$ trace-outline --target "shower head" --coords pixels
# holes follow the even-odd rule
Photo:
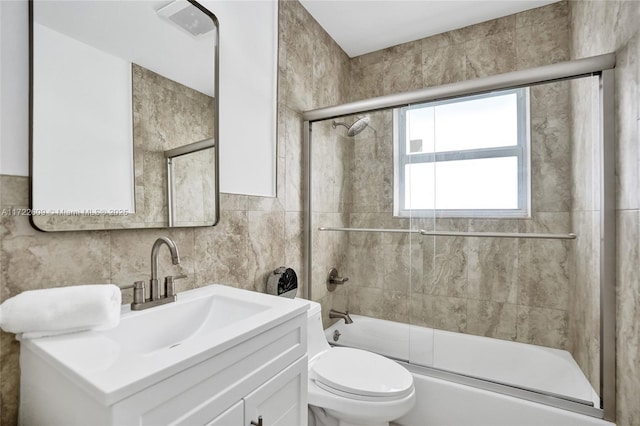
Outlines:
[[[344,123],[333,121],[332,126],[335,129],[338,125],[343,126],[347,129],[347,136],[353,137],[362,132],[368,125],[370,120],[368,116],[364,116],[353,123],[349,126]]]

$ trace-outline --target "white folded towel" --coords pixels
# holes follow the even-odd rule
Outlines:
[[[19,338],[31,338],[55,335],[94,329],[109,329],[117,326],[120,320],[121,300],[121,292],[118,286],[110,284],[94,284],[25,291],[3,302],[0,306],[0,326],[4,331],[17,334]]]

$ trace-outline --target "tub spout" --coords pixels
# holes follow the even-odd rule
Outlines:
[[[345,320],[345,324],[351,324],[354,322],[353,321],[350,317],[348,311],[343,312],[332,309],[331,309],[329,313],[329,318],[333,319],[336,318],[340,318]]]

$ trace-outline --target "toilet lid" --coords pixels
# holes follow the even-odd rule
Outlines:
[[[326,352],[314,362],[312,368],[313,378],[317,381],[326,386],[340,391],[363,396],[378,397],[386,397],[401,396],[411,392],[413,385],[413,377],[407,370],[398,364],[382,356],[366,351],[350,348],[340,348],[334,347]]]

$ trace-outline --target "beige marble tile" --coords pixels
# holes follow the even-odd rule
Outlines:
[[[465,40],[466,42],[463,31],[457,30],[451,31],[427,37],[420,40],[423,50],[432,50],[443,47],[463,43]]]
[[[569,60],[569,35],[568,21],[566,17],[562,17],[531,26],[520,27],[516,29],[515,35],[516,69],[524,69]]]
[[[430,50],[423,50],[422,55],[422,67],[423,83],[424,87],[429,87],[465,80],[466,63],[464,46],[460,44],[449,45]]]
[[[464,333],[467,329],[467,303],[466,299],[450,297],[436,296],[425,294],[412,294],[410,305],[410,323],[416,325],[444,330]]]
[[[27,217],[2,217],[2,228],[3,286],[1,296],[3,300],[24,290],[54,287],[79,284],[110,283],[109,258],[109,236],[106,232],[44,233],[33,230],[29,224]]]
[[[567,311],[561,310],[517,305],[517,341],[532,344],[561,349],[565,349],[567,344]]]
[[[416,44],[404,54],[395,54],[385,61],[383,75],[384,94],[393,94],[407,91],[416,90],[423,87],[423,82],[421,66],[422,62],[422,54],[418,44]]]
[[[468,297],[486,301],[516,303],[517,299],[519,262],[518,249],[518,240],[514,239],[492,238],[468,238],[467,242],[468,256]],[[472,219],[470,223],[469,231],[480,232],[518,232],[518,224],[514,221],[483,219]]]
[[[309,27],[312,23],[306,11],[298,2],[285,2],[286,6],[283,10],[281,31],[283,44],[279,49],[285,49],[287,61],[285,65],[287,79],[279,81],[284,85],[283,89],[287,105],[297,111],[303,111],[314,107],[313,98],[313,66],[314,62],[313,55],[313,39]]]
[[[368,137],[354,140],[354,162],[352,175],[352,198],[354,207],[360,211],[368,211],[391,212],[393,208],[393,172],[393,147],[385,137],[374,138]]]
[[[311,168],[312,181],[311,190],[312,210],[320,212],[341,212],[344,204],[351,201],[348,186],[351,182],[350,176],[350,163],[349,159],[356,139],[344,137],[345,129],[341,127],[332,128],[332,119],[312,124],[313,137],[311,149],[312,164]],[[353,119],[348,117],[337,120],[351,124]]]
[[[600,317],[599,264],[599,212],[579,212],[572,212],[572,224],[579,237],[570,244],[572,264],[570,272],[571,289],[570,293],[568,333],[571,353],[578,364],[595,389],[599,389]]]
[[[618,212],[617,219],[618,234],[619,238],[617,250],[618,254],[617,299],[617,376],[618,424],[634,424],[640,417],[640,407],[637,403],[637,393],[640,388],[640,274],[638,268],[640,264],[640,210]]]
[[[461,237],[425,237],[422,238],[423,264],[424,269],[422,286],[414,290],[418,292],[432,295],[456,297],[461,298],[467,297],[468,279],[468,253],[467,249],[468,239]],[[463,219],[438,219],[437,230],[467,231],[467,221]]]
[[[505,32],[465,42],[464,46],[466,58],[465,73],[466,79],[470,79],[508,72],[516,69],[516,45],[513,32]]]
[[[545,23],[549,21],[561,18],[567,20],[569,17],[569,10],[568,1],[560,1],[549,5],[529,10],[515,14],[515,24],[517,28],[528,26],[537,26]]]
[[[180,157],[173,162],[174,172],[174,204],[175,208],[174,225],[179,227],[184,226],[191,226],[213,222],[210,212],[214,212],[214,206],[207,204],[210,209],[205,209],[205,200],[210,199],[216,195],[211,192],[212,186],[208,184],[208,177],[211,176],[210,170],[214,167],[213,158],[209,156],[212,150],[207,150]]]
[[[316,107],[336,105],[345,102],[347,93],[346,92],[349,76],[349,60],[347,55],[341,50],[333,39],[314,21],[312,26],[314,34],[314,68],[313,72],[314,84],[314,97]]]
[[[307,279],[304,258],[305,249],[304,244],[305,240],[304,233],[304,215],[300,212],[285,212],[284,221],[284,261],[286,266],[294,269],[297,275],[298,281],[298,296],[305,295]]]
[[[349,309],[351,313],[363,315],[375,318],[401,322],[405,323],[409,321],[409,308],[410,300],[407,294],[403,292],[390,291],[379,288],[352,286],[349,287]]]
[[[284,209],[283,200],[285,199],[278,197],[247,196],[248,205],[247,210],[252,211],[275,212],[282,212]],[[277,173],[277,175],[281,175],[282,170]]]
[[[568,249],[565,242],[558,240],[534,240],[528,239],[520,241],[518,252],[519,261],[518,282],[518,303],[527,306],[565,310],[568,308],[569,288],[568,263],[569,259]]]
[[[638,99],[640,95],[640,83],[637,78],[638,61],[638,53],[640,49],[640,35],[637,35],[632,41],[616,52],[616,66],[615,70],[616,88],[616,122],[615,126],[617,135],[616,180],[617,209],[640,209],[640,191],[638,187],[640,180],[640,173],[638,166],[640,159],[640,136],[637,123],[638,113]]]
[[[384,51],[387,57],[392,57],[403,56],[408,54],[412,54],[418,52],[422,49],[422,44],[420,40],[415,40],[386,48]]]
[[[281,242],[285,232],[285,216],[283,212],[270,212],[248,211],[248,233],[249,249],[247,255],[249,261],[247,266],[249,270],[249,276],[252,276],[251,285],[241,285],[241,287],[264,293],[266,286],[266,281],[270,273],[277,268],[281,266],[285,266],[285,259],[284,246]]]
[[[18,207],[29,207],[29,177],[18,176],[0,175],[0,192],[1,196],[0,201],[0,206],[3,208]]]
[[[197,287],[213,283],[241,286],[245,286],[252,281],[253,277],[249,278],[248,251],[249,247],[248,236],[248,220],[246,212],[229,211],[221,217],[220,222],[215,227],[199,229],[195,234],[194,243],[194,265]]]
[[[425,274],[426,269],[424,263],[424,237],[418,234],[411,234],[410,245],[410,264],[411,272],[410,270],[409,284],[410,294],[424,292]]]
[[[285,197],[286,195],[285,207],[287,211],[303,211],[303,172],[306,166],[303,166],[302,125],[301,115],[286,108],[280,111],[283,117],[285,148]]]
[[[571,164],[571,155],[569,115],[552,117],[538,118],[531,118],[531,193],[532,211],[537,212],[566,212],[570,210],[571,204],[571,182],[570,178]]]
[[[351,59],[351,66],[356,68],[360,68],[370,66],[378,63],[382,63],[389,52],[387,49],[380,50],[358,56]]]
[[[615,30],[612,35],[610,32],[609,35],[613,37],[617,46],[623,46],[634,39],[637,44],[640,37],[637,24],[640,19],[640,3],[635,1],[619,1],[614,3],[618,8],[615,15],[612,26]],[[606,6],[608,6],[613,9],[611,4]]]
[[[351,82],[349,90],[349,100],[354,101],[384,95],[384,60],[367,65],[353,65],[351,75]]]
[[[404,244],[384,244],[381,246],[383,254],[383,275],[382,288],[388,291],[400,292],[409,295],[411,291],[411,282],[413,269],[411,263],[412,259],[411,252],[411,246],[408,242]]]
[[[349,277],[351,283],[360,286],[382,288],[387,271],[385,269],[385,254],[382,243],[382,237],[380,233],[350,233],[348,239],[348,251],[346,254],[346,264],[347,268],[344,274]]]
[[[515,340],[517,333],[517,309],[516,305],[498,302],[469,299],[467,303],[467,333],[501,339],[508,340]]]
[[[494,19],[466,27],[456,30],[461,34],[465,41],[479,39],[495,35],[501,33],[514,31],[516,26],[516,15],[510,15],[495,19]]]
[[[571,126],[572,142],[571,151],[572,159],[571,163],[572,187],[572,208],[577,211],[594,210],[599,207],[599,175],[599,140],[597,127],[599,122],[599,92],[597,78],[582,78],[571,81]]]
[[[220,193],[220,211],[246,211],[248,208],[248,197],[250,196],[245,195],[224,193]]]
[[[551,118],[561,116],[566,116],[570,114],[573,106],[570,97],[570,90],[573,80],[571,81],[565,81],[542,84],[530,87],[530,116],[534,118]]]
[[[285,102],[281,101],[279,96],[279,100],[277,106],[277,112],[276,145],[276,156],[278,160],[286,158],[286,150],[287,128],[287,121],[292,113],[288,109]],[[281,88],[279,86],[279,93]]]

